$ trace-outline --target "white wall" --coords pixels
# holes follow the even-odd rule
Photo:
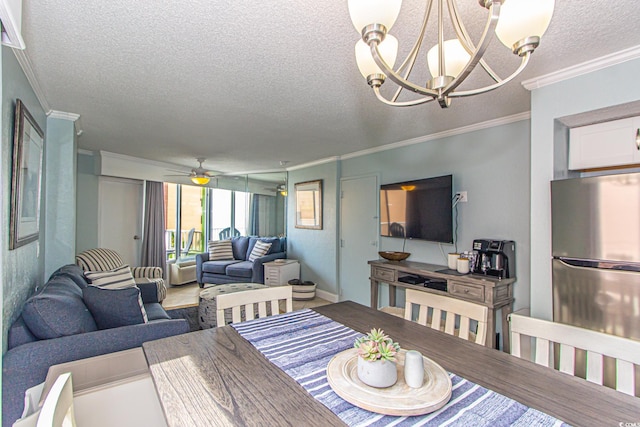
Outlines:
[[[533,90],[531,105],[531,213],[531,316],[552,319],[551,248],[551,229],[550,182],[554,177],[554,167],[559,168],[553,154],[562,151],[560,146],[563,142],[563,131],[559,131],[558,120],[563,117],[640,100],[640,85],[637,80],[640,75],[640,59],[627,62]]]

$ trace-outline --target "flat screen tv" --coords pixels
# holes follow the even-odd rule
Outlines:
[[[381,185],[380,190],[380,228],[382,236],[424,240],[445,243],[453,243],[452,192],[452,175]]]

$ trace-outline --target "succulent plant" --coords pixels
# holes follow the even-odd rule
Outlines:
[[[358,355],[368,361],[385,360],[395,362],[396,360],[395,356],[399,352],[400,348],[399,344],[393,341],[390,337],[385,334],[383,330],[374,328],[366,335],[355,340],[354,344],[354,348],[358,349]]]

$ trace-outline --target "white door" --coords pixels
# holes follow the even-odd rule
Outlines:
[[[377,175],[341,179],[340,220],[340,300],[351,300],[369,306],[370,302],[370,269],[367,262],[374,259],[378,259],[379,220],[378,215],[378,190]]]
[[[143,188],[143,181],[106,177],[100,177],[99,184],[98,229],[98,247],[114,250],[119,253],[125,262],[131,266],[140,266],[140,261],[142,234]]]

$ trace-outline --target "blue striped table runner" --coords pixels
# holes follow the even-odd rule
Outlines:
[[[294,312],[231,325],[270,361],[298,382],[316,399],[337,415],[342,421],[351,426],[527,426],[557,426],[566,425],[555,418],[450,373],[452,384],[452,396],[450,401],[438,411],[422,416],[403,417],[382,415],[359,408],[345,401],[334,392],[328,383],[326,376],[327,365],[334,355],[353,346],[354,340],[362,334],[309,309]]]

